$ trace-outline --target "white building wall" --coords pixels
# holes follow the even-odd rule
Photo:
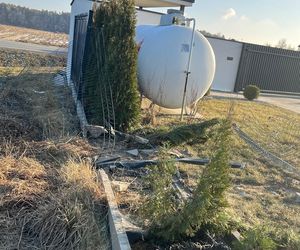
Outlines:
[[[214,79],[212,86],[212,90],[216,90],[229,92],[233,92],[238,71],[239,65],[242,49],[243,44],[239,42],[232,41],[215,38],[207,38],[211,45],[214,51],[216,59],[216,71]]]
[[[82,0],[75,0],[72,5],[71,8],[70,21],[69,40],[68,53],[67,72],[67,76],[68,82],[70,81],[71,73],[72,58],[73,46],[74,29],[75,23],[75,16],[89,13],[90,10],[92,10],[93,3],[92,1]]]
[[[140,25],[159,25],[162,14],[148,11],[142,10],[137,10],[137,26]]]

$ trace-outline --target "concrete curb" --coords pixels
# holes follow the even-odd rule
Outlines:
[[[99,172],[100,178],[103,184],[104,190],[107,198],[109,209],[109,222],[110,232],[111,238],[112,250],[129,250],[131,249],[129,241],[125,231],[123,227],[122,216],[118,209],[118,206],[112,189],[110,181],[107,175],[104,170],[100,170]]]

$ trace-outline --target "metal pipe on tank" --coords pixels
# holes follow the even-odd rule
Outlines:
[[[183,121],[183,115],[185,104],[186,98],[186,94],[188,82],[189,76],[191,72],[190,71],[191,62],[192,58],[193,47],[195,34],[196,25],[196,21],[195,18],[187,18],[186,21],[189,22],[193,21],[193,29],[191,41],[190,48],[189,58],[188,59],[187,70],[185,71],[186,75],[184,90],[183,97],[181,112],[181,115],[180,120]]]
[[[183,15],[184,14],[185,8],[185,6],[183,5],[180,6],[180,12],[181,10]]]

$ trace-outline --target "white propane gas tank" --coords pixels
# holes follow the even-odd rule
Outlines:
[[[137,27],[136,40],[139,46],[138,65],[138,76],[139,86],[142,93],[156,104],[163,107],[173,109],[181,108],[183,96],[188,61],[190,49],[190,45],[193,32],[191,28],[177,25],[163,26],[142,25]],[[190,73],[187,87],[186,106],[190,105],[202,98],[209,89],[213,81],[215,70],[215,58],[213,50],[206,38],[200,33],[196,31],[190,69]]]

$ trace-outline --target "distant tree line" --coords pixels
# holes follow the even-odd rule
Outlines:
[[[204,30],[199,31],[205,36],[219,38],[226,39],[226,38],[223,34],[219,33],[215,34],[208,32]]]
[[[284,39],[280,39],[276,45],[275,46],[275,47],[283,49],[294,50],[299,50],[300,52],[300,44],[298,48],[297,48],[290,44],[288,44],[287,39],[283,38]]]
[[[22,27],[42,30],[47,31],[55,32],[68,33],[69,31],[69,24],[70,14],[62,12],[63,13],[52,12],[54,11],[40,10],[31,9],[24,7],[18,6],[10,4],[0,3],[0,24],[2,24]]]
[[[292,46],[294,45],[288,44],[287,39],[283,38],[284,39],[280,39],[277,44],[273,45],[270,43],[265,43],[264,46],[279,48],[283,49],[292,50],[296,50],[300,51],[300,45],[297,47]],[[219,38],[233,41],[237,41],[235,39],[231,38],[227,38],[221,33],[211,33],[204,30],[199,30],[204,36],[209,37]]]

